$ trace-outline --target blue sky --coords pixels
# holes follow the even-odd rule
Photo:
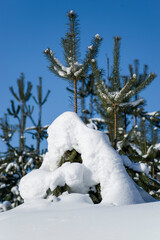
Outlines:
[[[13,99],[8,87],[12,85],[17,92],[17,88],[16,81],[22,71],[25,75],[25,80],[33,82],[33,93],[36,94],[36,87],[40,75],[43,79],[44,93],[49,89],[52,91],[43,110],[43,124],[50,124],[59,114],[71,109],[69,102],[68,94],[66,90],[67,83],[63,80],[56,77],[47,70],[47,61],[42,52],[49,46],[60,60],[63,61],[63,56],[60,44],[61,37],[65,36],[67,19],[66,14],[69,10],[73,9],[79,15],[81,35],[81,54],[82,60],[87,46],[89,46],[93,36],[98,32],[103,38],[103,40],[98,57],[98,66],[106,69],[106,55],[107,53],[112,63],[113,40],[113,36],[122,36],[121,47],[121,74],[128,74],[128,64],[132,63],[136,58],[140,60],[141,71],[144,64],[148,64],[149,70],[155,72],[158,76],[155,80],[142,95],[147,99],[147,103],[146,110],[151,111],[160,110],[160,45],[159,41],[160,37],[160,13],[159,15],[160,4],[160,0],[133,0],[135,1],[119,0],[80,1],[72,0],[57,1],[51,0],[0,0],[0,75],[1,79],[0,98],[0,117],[2,117],[6,110],[10,105],[10,100]]]

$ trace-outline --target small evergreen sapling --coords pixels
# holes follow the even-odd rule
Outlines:
[[[71,10],[67,15],[69,21],[68,24],[68,30],[64,38],[62,38],[62,46],[64,51],[64,55],[66,66],[65,66],[55,57],[55,53],[49,48],[47,48],[44,52],[45,56],[46,56],[50,63],[49,70],[59,77],[67,80],[72,84],[74,91],[74,110],[77,114],[77,84],[78,82],[87,70],[91,61],[91,59],[95,57],[98,51],[98,48],[102,39],[101,38],[98,33],[96,34],[87,50],[86,55],[82,63],[79,63],[79,57],[80,53],[79,48],[80,39],[79,34],[79,23],[77,14],[72,10]]]
[[[117,125],[118,117],[120,120],[122,112],[126,108],[131,107],[135,108],[135,105],[139,105],[143,102],[140,100],[136,102],[131,101],[131,97],[135,96],[137,94],[143,89],[148,86],[148,84],[152,82],[156,76],[154,73],[150,73],[150,75],[144,78],[143,81],[139,81],[139,83],[137,83],[137,78],[136,74],[132,74],[129,79],[125,80],[122,84],[120,80],[119,68],[119,64],[120,38],[115,36],[114,41],[114,63],[112,75],[110,78],[110,87],[108,87],[105,83],[100,77],[100,75],[95,61],[92,61],[92,66],[93,72],[97,78],[96,89],[97,96],[100,103],[99,108],[102,114],[102,110],[104,113],[103,115],[111,116],[113,120],[113,125],[114,131],[113,135],[114,141],[114,148],[117,149],[118,126]],[[117,115],[120,114],[119,116]]]
[[[31,95],[32,86],[31,82],[28,82],[27,89],[25,93],[24,86],[24,77],[23,73],[22,73],[20,78],[17,80],[18,90],[18,94],[16,94],[13,88],[14,87],[10,87],[10,90],[12,94],[19,103],[20,108],[20,112],[21,116],[19,118],[18,116],[19,110],[19,106],[16,111],[14,105],[13,100],[12,103],[12,113],[10,109],[8,109],[8,113],[18,119],[19,123],[20,137],[20,146],[19,148],[22,153],[24,149],[25,141],[24,132],[26,124],[26,120],[27,114],[25,108],[26,102],[30,99]]]
[[[41,163],[42,159],[40,156],[40,144],[43,139],[46,138],[47,135],[46,130],[48,127],[49,126],[42,126],[42,108],[43,106],[46,102],[50,93],[50,90],[48,90],[44,98],[43,99],[42,88],[42,79],[40,76],[39,81],[39,85],[37,85],[37,99],[34,95],[33,98],[35,102],[38,106],[39,110],[38,118],[38,122],[36,123],[33,118],[31,112],[27,106],[26,105],[27,113],[28,115],[31,120],[32,124],[33,122],[34,127],[30,128],[28,128],[24,131],[28,132],[30,131],[32,135],[36,137],[37,144],[36,151],[35,165],[36,168],[39,168]]]

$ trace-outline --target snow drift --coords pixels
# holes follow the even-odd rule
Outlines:
[[[49,187],[52,191],[58,186],[64,186],[66,182],[73,192],[83,193],[87,193],[90,187],[92,187],[99,183],[101,187],[102,203],[118,205],[122,205],[140,203],[147,201],[151,201],[152,199],[148,194],[136,187],[136,185],[126,172],[121,156],[112,148],[106,135],[99,131],[88,128],[77,115],[76,113],[70,112],[66,112],[61,115],[52,123],[48,129],[48,151],[44,157],[44,160],[40,169],[33,171],[23,178],[20,183],[20,191],[21,195],[25,200],[30,199],[44,197],[47,190]],[[81,154],[83,164],[75,163],[65,163],[59,168],[57,168],[59,162],[64,153],[68,150],[71,150],[74,149]]]
[[[12,210],[0,213],[0,240],[42,240],[46,239],[49,240],[53,239],[64,240],[90,240],[88,239],[97,240],[97,239],[104,240],[158,240],[160,235],[159,220],[160,206],[160,202],[122,206],[107,206],[103,204],[91,204],[90,198],[85,195],[73,193],[74,194],[64,194],[57,199],[55,198],[51,203],[50,199],[39,199],[28,201]]]

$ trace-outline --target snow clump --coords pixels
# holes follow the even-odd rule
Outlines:
[[[111,147],[108,137],[105,133],[87,127],[78,116],[76,113],[70,112],[66,112],[61,115],[52,123],[48,129],[48,151],[45,156],[41,168],[31,172],[27,175],[23,177],[20,183],[20,192],[24,200],[36,198],[43,198],[49,188],[53,190],[58,186],[63,186],[66,184],[70,187],[72,192],[83,193],[87,193],[89,189],[100,183],[102,199],[103,204],[125,205],[145,202],[143,191],[140,190],[129,176],[125,169],[123,161],[131,166],[131,164],[128,159],[122,159],[120,155]],[[64,153],[68,150],[72,150],[74,149],[81,154],[82,164],[78,163],[66,163],[58,168],[59,163]],[[139,169],[142,170],[142,165]]]
[[[95,37],[97,40],[101,40],[101,38],[99,34],[96,34]]]

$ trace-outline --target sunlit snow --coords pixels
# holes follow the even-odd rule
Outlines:
[[[128,175],[124,166],[124,158],[122,162],[121,156],[112,148],[106,134],[96,130],[88,128],[76,114],[72,112],[66,112],[61,115],[52,123],[48,129],[48,151],[44,157],[44,160],[40,169],[33,171],[23,178],[20,183],[20,192],[24,200],[40,198],[44,197],[46,192],[49,188],[53,191],[58,186],[63,186],[66,184],[71,188],[72,192],[83,193],[87,193],[90,187],[92,187],[99,183],[101,187],[102,203],[108,204],[121,205],[140,203],[147,201],[144,196],[148,194],[143,194]],[[81,154],[83,164],[77,163],[67,163],[58,168],[57,167],[64,153],[68,150],[71,150],[74,149]],[[129,164],[135,167],[142,170],[142,168],[146,171],[144,164],[134,166],[128,159],[128,164]]]
[[[159,227],[159,222],[160,202],[154,202],[152,197],[142,189],[136,185],[128,175],[125,169],[124,165],[137,171],[147,173],[149,169],[143,164],[135,164],[129,160],[126,156],[121,156],[111,147],[107,136],[103,133],[87,127],[74,112],[66,112],[56,119],[51,125],[48,130],[48,152],[45,156],[43,163],[40,169],[34,170],[22,178],[20,184],[20,192],[25,201],[22,205],[6,212],[0,213],[0,239],[5,240],[34,240],[55,239],[62,240],[66,239],[75,240],[86,240],[90,239],[95,240],[99,239],[104,240],[142,240],[159,239],[160,232]],[[66,163],[58,168],[58,164],[64,151],[73,149],[77,150],[81,155],[83,163]],[[89,187],[93,186],[100,182],[103,201],[99,204],[94,204],[87,193]],[[48,188],[52,190],[58,186],[62,186],[66,183],[72,189],[73,193],[64,192],[61,196],[57,197],[52,195],[47,199],[43,199]],[[8,202],[5,202],[4,209],[9,207]]]

